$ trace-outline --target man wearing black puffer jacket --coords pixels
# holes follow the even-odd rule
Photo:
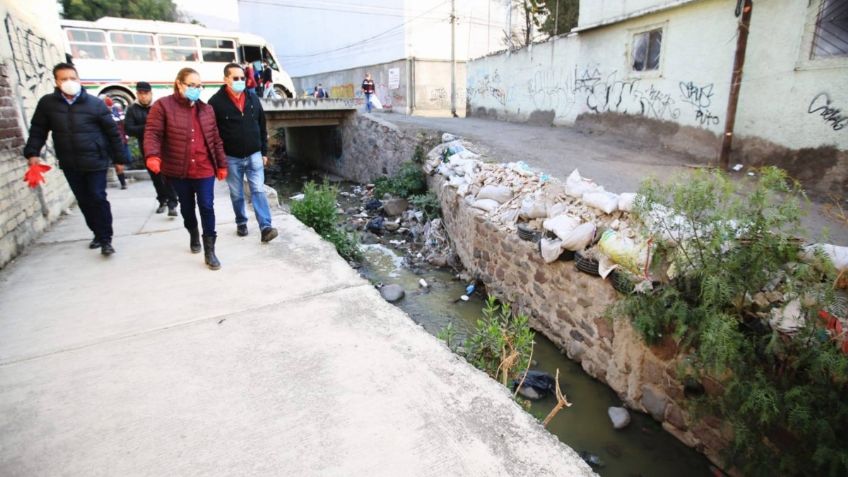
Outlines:
[[[88,248],[100,248],[103,255],[112,255],[115,251],[111,244],[113,235],[111,210],[106,193],[106,176],[108,168],[114,163],[116,172],[121,173],[128,159],[111,112],[100,99],[87,94],[82,88],[75,66],[65,63],[59,63],[53,68],[56,90],[40,99],[32,118],[29,137],[23,152],[30,166],[40,163],[39,155],[51,130],[55,151],[61,168],[84,216],[87,226],[95,235]]]
[[[224,67],[224,85],[210,98],[209,103],[215,112],[217,125],[222,141],[228,164],[227,180],[236,220],[237,235],[242,236],[248,235],[244,193],[244,177],[249,183],[252,204],[261,233],[261,242],[266,243],[278,236],[277,228],[272,227],[270,208],[264,190],[264,167],[268,161],[267,153],[268,145],[265,116],[260,101],[256,95],[245,90],[246,85],[244,69],[240,66],[232,62]]]

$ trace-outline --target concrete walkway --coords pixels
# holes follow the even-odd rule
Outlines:
[[[263,246],[251,217],[249,237],[237,238],[225,184],[218,183],[216,204],[222,271],[207,271],[201,254],[191,255],[181,221],[154,214],[153,188],[149,182],[134,182],[127,191],[109,190],[115,221],[115,256],[106,258],[86,247],[91,235],[77,212],[63,219],[0,274],[0,476],[108,475],[465,476],[592,476],[589,466],[512,402],[505,389],[457,357],[395,307],[388,304],[321,239],[289,215],[277,211],[273,217],[282,237]]]

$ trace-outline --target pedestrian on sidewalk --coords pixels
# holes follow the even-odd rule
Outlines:
[[[318,99],[324,99],[329,97],[329,96],[321,83],[318,83],[316,87],[314,88],[313,97],[314,97]]]
[[[276,98],[277,96],[274,90],[273,83],[273,76],[271,68],[267,61],[263,63],[263,68],[261,76],[262,80],[263,90],[263,98]]]
[[[30,166],[38,164],[40,153],[51,130],[56,157],[83,214],[87,225],[95,235],[89,244],[90,249],[100,248],[102,254],[108,256],[116,252],[111,243],[113,235],[111,209],[106,192],[106,176],[108,168],[114,163],[117,173],[123,173],[123,166],[128,160],[110,111],[102,101],[88,94],[82,89],[77,71],[74,66],[66,63],[59,63],[52,69],[56,87],[53,93],[43,96],[39,101],[32,117],[29,136],[23,152]]]
[[[144,142],[144,133],[146,121],[152,104],[152,88],[148,82],[141,81],[136,84],[136,93],[137,101],[128,108],[125,121],[125,128],[128,135],[137,138],[141,157],[145,159]],[[177,196],[172,186],[162,174],[154,172],[147,168],[150,177],[155,189],[158,203],[157,214],[163,213],[167,204],[169,217],[176,217]]]
[[[205,264],[212,270],[218,270],[221,265],[215,253],[216,238],[214,206],[214,179],[223,180],[227,178],[227,162],[212,108],[200,100],[202,85],[200,76],[194,69],[184,68],[179,71],[174,84],[174,93],[155,102],[151,108],[147,121],[144,134],[146,166],[155,173],[162,173],[173,186],[178,196],[184,224],[190,235],[190,249],[192,253],[200,253],[201,247],[195,204],[200,211]]]
[[[365,96],[366,109],[368,113],[372,113],[372,107],[371,98],[375,91],[375,85],[370,73],[366,73],[365,78],[362,83],[361,88]]]
[[[256,94],[256,90],[257,84],[255,77],[255,73],[253,67],[250,62],[245,62],[243,67],[245,74],[246,90],[251,93]]]
[[[264,244],[277,237],[278,231],[272,225],[270,207],[264,191],[264,168],[268,163],[268,141],[265,115],[258,97],[246,90],[246,73],[238,64],[230,63],[224,67],[224,84],[210,99],[209,104],[214,109],[218,128],[227,157],[228,171],[227,180],[236,221],[238,237],[248,235],[244,190],[245,176],[249,185],[252,206],[261,232],[260,237]]]
[[[123,146],[124,151],[127,158],[127,166],[131,163],[131,157],[127,139],[124,129],[124,117],[120,105],[114,103],[114,102],[108,95],[102,99],[106,105],[110,110],[112,117],[116,124]],[[127,189],[127,184],[125,175],[123,171],[119,172],[116,169],[116,175],[119,181],[121,190]]]

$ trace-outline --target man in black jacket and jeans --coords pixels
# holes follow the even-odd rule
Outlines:
[[[127,160],[124,148],[111,112],[101,100],[88,94],[82,89],[75,66],[65,63],[59,63],[52,69],[56,86],[54,93],[43,96],[39,101],[32,118],[29,137],[23,152],[30,166],[39,163],[41,151],[51,130],[56,154],[61,168],[84,216],[87,225],[95,235],[88,248],[100,248],[103,255],[112,255],[115,251],[111,243],[113,234],[111,209],[106,194],[106,173],[113,162],[117,173],[121,173]]]
[[[137,139],[142,158],[145,158],[143,140],[146,120],[152,103],[152,86],[147,82],[139,81],[136,86],[137,102],[128,107],[125,117],[125,129],[127,134]],[[168,208],[168,216],[177,217],[176,207],[178,202],[176,193],[164,176],[147,169],[154,186],[159,205],[156,210],[157,214],[164,212],[166,204]]]
[[[273,240],[279,234],[272,225],[270,208],[264,190],[264,167],[268,162],[267,152],[268,144],[265,117],[260,101],[256,95],[246,90],[245,72],[239,64],[231,63],[224,67],[224,85],[210,98],[209,103],[215,112],[217,124],[228,162],[228,171],[227,180],[236,220],[237,234],[245,237],[248,233],[244,194],[244,177],[248,180],[253,208],[261,231],[261,239],[263,243]]]

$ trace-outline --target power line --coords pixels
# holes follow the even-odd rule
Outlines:
[[[351,14],[402,17],[406,16],[405,10],[396,8],[378,6],[374,5],[357,5],[345,3],[325,3],[324,6],[315,3],[303,4],[290,3],[283,1],[259,0],[240,0],[241,3],[245,3],[308,10],[322,11],[341,12]],[[379,10],[386,10],[390,12],[400,12],[396,13],[382,12]],[[342,8],[334,8],[334,6],[345,6]],[[375,9],[377,10],[367,10],[367,8]],[[352,7],[358,8],[358,10],[351,8]]]

